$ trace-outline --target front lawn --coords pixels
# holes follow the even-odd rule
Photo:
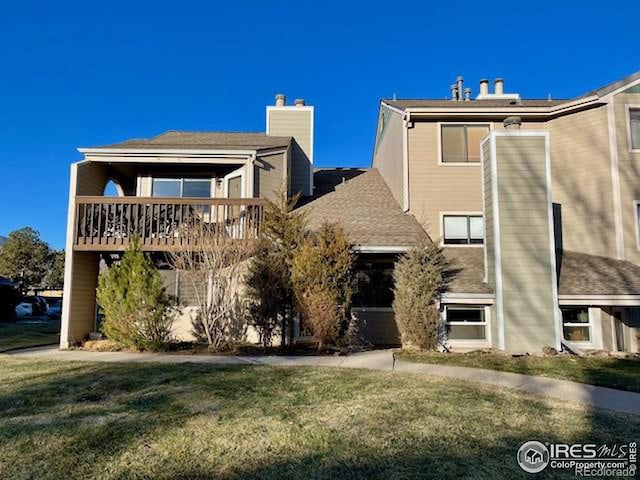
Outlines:
[[[15,349],[46,345],[59,343],[60,322],[52,320],[45,320],[40,323],[8,323],[0,322],[0,352],[4,352]]]
[[[0,357],[0,478],[94,478],[98,479],[133,478],[189,479],[200,478],[396,478],[531,478],[516,466],[516,452],[522,442],[532,439],[555,442],[629,442],[640,438],[640,417],[597,411],[501,389],[420,376],[346,369],[254,366],[217,366],[193,364],[117,364],[39,361]],[[573,478],[569,470],[554,478]]]
[[[498,353],[475,352],[463,353],[443,353],[431,352],[417,353],[401,352],[396,354],[397,359],[425,363],[479,368],[554,378],[629,391],[640,392],[640,361],[636,360],[611,357],[600,357],[592,356],[580,357],[564,355],[549,357],[533,356],[513,357]]]

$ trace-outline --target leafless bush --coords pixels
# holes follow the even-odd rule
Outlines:
[[[204,341],[215,351],[242,340],[246,333],[248,323],[246,303],[244,297],[243,286],[247,263],[254,251],[254,240],[237,239],[219,232],[214,233],[195,230],[183,236],[189,240],[178,249],[170,254],[170,262],[173,268],[180,272],[181,281],[185,281],[191,293],[196,312],[192,319],[194,336]]]

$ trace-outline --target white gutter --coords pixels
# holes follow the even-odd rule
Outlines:
[[[431,115],[435,116],[444,114],[452,116],[475,114],[500,116],[506,114],[513,115],[517,114],[523,116],[545,116],[562,114],[583,107],[596,105],[604,102],[597,96],[591,96],[585,98],[576,100],[553,106],[547,107],[543,106],[535,107],[527,107],[522,105],[518,105],[499,107],[484,107],[473,102],[467,102],[472,105],[461,107],[456,107],[455,109],[448,107],[408,107],[404,111],[411,114],[426,115]]]
[[[411,247],[407,246],[366,246],[358,245],[354,247],[354,250],[360,253],[404,253],[410,250]]]
[[[239,150],[211,149],[164,149],[142,148],[78,148],[78,151],[86,155],[99,156],[175,156],[244,156],[254,155],[258,150],[253,149]]]

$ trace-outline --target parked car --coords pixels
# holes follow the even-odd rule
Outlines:
[[[55,300],[49,307],[48,312],[48,316],[51,318],[57,319],[61,317],[62,304],[62,300]]]
[[[43,297],[39,296],[26,296],[22,298],[21,303],[28,303],[32,305],[32,315],[37,316],[46,315],[48,310],[48,305],[46,301]]]
[[[20,302],[15,308],[15,312],[18,318],[19,317],[32,316],[33,314],[33,307],[32,303],[28,302]]]

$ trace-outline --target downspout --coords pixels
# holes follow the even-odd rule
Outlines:
[[[255,152],[249,156],[247,160],[247,184],[248,182],[247,189],[247,198],[254,198],[254,191],[255,187],[254,182],[255,166],[256,154]]]
[[[403,211],[408,212],[410,208],[409,179],[409,151],[408,138],[411,121],[411,114],[408,112],[404,114],[403,121]]]

